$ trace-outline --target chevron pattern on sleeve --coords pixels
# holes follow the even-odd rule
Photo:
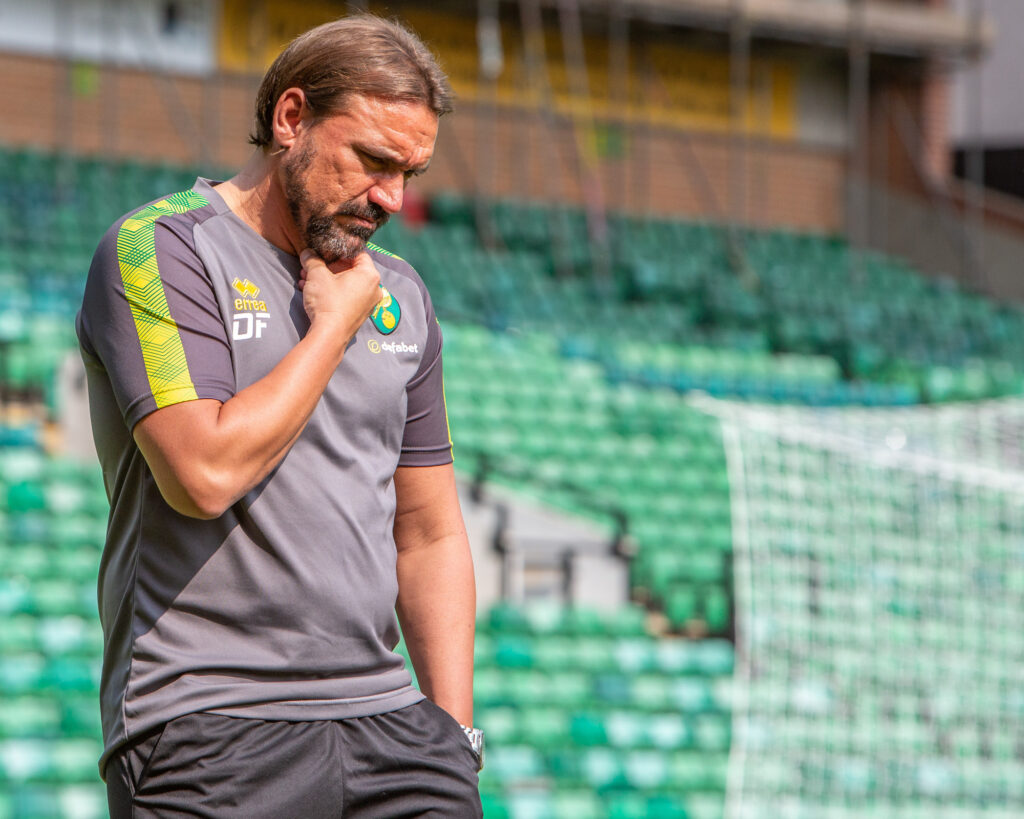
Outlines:
[[[125,294],[131,309],[139,339],[150,387],[158,408],[197,398],[176,322],[170,314],[155,252],[155,222],[159,217],[185,213],[210,204],[204,197],[192,191],[184,191],[170,196],[143,209],[125,220],[118,233],[117,248],[120,271]]]

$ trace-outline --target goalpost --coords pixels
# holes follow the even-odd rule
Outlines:
[[[732,494],[737,659],[732,742],[725,819],[956,819],[1024,816],[1024,399],[1007,399],[976,404],[879,410],[761,406],[700,398],[693,403],[721,420]]]

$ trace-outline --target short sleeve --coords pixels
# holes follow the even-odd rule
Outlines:
[[[442,348],[443,344],[441,329],[433,310],[429,297],[424,289],[427,329],[427,338],[420,367],[407,386],[407,417],[399,462],[399,466],[432,466],[452,463],[452,450],[443,385]]]
[[[154,213],[152,206],[123,220],[108,232],[95,253],[77,326],[84,355],[93,358],[105,371],[128,430],[155,409],[203,397],[226,401],[234,394],[234,378],[229,338],[210,280],[192,245],[192,220],[187,215]]]

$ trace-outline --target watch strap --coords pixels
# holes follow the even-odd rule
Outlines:
[[[473,751],[477,758],[477,770],[479,771],[483,768],[484,760],[484,732],[480,729],[462,725],[460,722],[460,727],[465,735]]]

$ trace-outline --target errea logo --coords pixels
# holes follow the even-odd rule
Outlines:
[[[234,341],[239,341],[262,337],[263,330],[267,327],[270,316],[269,310],[265,300],[258,299],[261,289],[247,278],[241,280],[236,276],[232,282],[232,286],[240,296],[234,299],[234,312],[232,318],[232,337]]]
[[[236,276],[232,282],[232,286],[244,297],[254,299],[260,294],[260,288],[247,278],[241,280]]]
[[[375,339],[368,339],[367,346],[370,352],[374,354],[378,354],[382,352],[387,352],[392,354],[403,353],[419,353],[419,344],[407,344],[400,342],[380,342]]]

